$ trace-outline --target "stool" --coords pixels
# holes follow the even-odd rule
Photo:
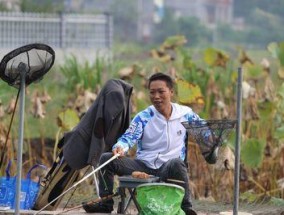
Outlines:
[[[135,195],[136,187],[139,185],[147,183],[152,183],[157,182],[159,181],[159,177],[153,176],[149,176],[151,177],[147,179],[143,179],[135,178],[130,175],[126,176],[124,176],[118,177],[119,184],[118,191],[118,192],[121,198],[121,200],[118,205],[118,208],[117,213],[125,214],[125,213],[129,206],[131,201],[133,200],[134,204],[139,212],[140,212],[140,208]],[[126,200],[126,194],[125,192],[127,189],[130,195],[127,201]]]

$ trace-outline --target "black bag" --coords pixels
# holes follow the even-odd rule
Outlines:
[[[52,167],[44,178],[41,182],[39,191],[37,199],[33,208],[35,210],[39,210],[41,209],[51,202],[65,191],[72,186],[74,182],[78,179],[79,171],[71,168],[64,159],[62,150],[58,154],[56,161],[54,162]],[[63,196],[55,201],[46,208],[46,210],[56,210],[62,200]],[[62,138],[58,145],[61,149],[64,142],[64,138]]]

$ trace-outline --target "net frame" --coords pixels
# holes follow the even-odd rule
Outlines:
[[[216,145],[222,145],[222,144],[226,138],[231,132],[235,127],[237,123],[237,120],[230,120],[226,119],[224,120],[204,120],[198,123],[193,123],[191,124],[187,122],[181,122],[184,127],[186,128],[189,133],[196,141],[197,142],[201,142],[204,138],[203,133],[200,133],[204,131],[210,130],[214,136],[214,141]]]
[[[4,56],[0,63],[0,78],[6,82],[13,87],[20,88],[20,74],[21,70],[26,70],[25,85],[29,85],[33,82],[41,80],[44,75],[48,72],[53,65],[55,60],[55,53],[53,49],[49,46],[45,44],[37,43],[29,44],[18,48],[10,52]],[[36,65],[32,65],[32,62],[34,62],[37,61]],[[19,64],[23,63],[23,65]]]
[[[181,122],[188,132],[189,138],[198,144],[202,154],[207,162],[211,164],[216,163],[218,156],[218,150],[236,127],[237,123],[237,120],[229,119],[223,119],[219,120],[213,119],[211,120],[203,120],[190,123],[186,121],[187,122]]]

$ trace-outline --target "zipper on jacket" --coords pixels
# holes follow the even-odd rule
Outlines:
[[[169,129],[169,124],[167,119],[167,153],[169,150],[170,146],[170,142]]]

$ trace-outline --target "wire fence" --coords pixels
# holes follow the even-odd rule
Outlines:
[[[67,14],[63,13],[59,14],[35,13],[9,12],[0,12],[0,44],[1,48],[13,48],[32,43],[44,43],[53,47],[58,48],[103,49],[110,49],[112,45],[113,30],[112,17],[107,14],[94,15],[84,14]]]

